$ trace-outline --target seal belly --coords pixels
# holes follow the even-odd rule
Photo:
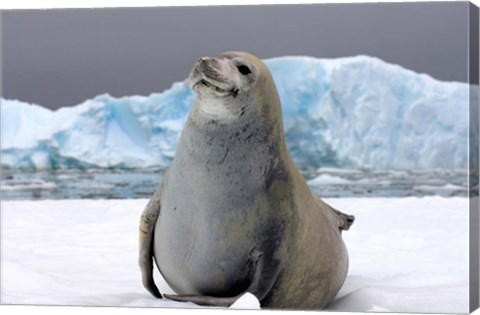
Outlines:
[[[179,294],[196,294],[214,296],[233,296],[246,290],[251,280],[251,266],[249,254],[255,243],[251,240],[239,240],[236,235],[243,227],[235,226],[233,216],[230,224],[225,224],[225,216],[220,214],[216,216],[206,211],[199,211],[185,208],[181,201],[177,200],[178,204],[172,207],[163,207],[155,229],[154,257],[161,273],[164,278],[174,291]],[[191,217],[187,221],[185,217]]]

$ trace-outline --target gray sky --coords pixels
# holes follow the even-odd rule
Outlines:
[[[173,82],[183,80],[198,57],[234,50],[249,51],[262,58],[287,55],[307,55],[322,58],[332,58],[362,54],[375,56],[419,72],[427,73],[440,80],[467,81],[467,24],[468,2],[428,2],[430,3],[337,4],[201,7],[176,7],[112,9],[79,9],[2,11],[3,29],[3,97],[36,103],[52,108],[75,105],[98,94],[109,93],[114,96],[135,95],[146,95],[168,89]]]

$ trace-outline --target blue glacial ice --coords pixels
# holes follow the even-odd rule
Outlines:
[[[287,145],[296,164],[303,169],[316,169],[320,167],[336,167],[354,169],[464,169],[468,167],[469,86],[463,83],[438,81],[425,74],[420,74],[372,57],[359,56],[339,59],[319,59],[307,57],[283,57],[266,60],[276,83],[282,104]],[[1,167],[6,169],[107,168],[167,167],[174,156],[176,145],[194,97],[186,82],[178,82],[166,91],[148,96],[135,96],[116,98],[106,95],[101,95],[75,106],[52,111],[40,106],[15,100],[1,99]]]

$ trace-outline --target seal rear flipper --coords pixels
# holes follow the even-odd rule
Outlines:
[[[154,296],[158,298],[162,298],[161,294],[154,282],[153,275],[153,242],[154,230],[161,208],[160,202],[161,188],[154,195],[145,208],[140,220],[139,254],[139,264],[142,275],[142,282],[145,288]]]
[[[199,305],[206,306],[230,307],[240,296],[228,297],[218,297],[198,295],[176,295],[164,294],[165,297],[171,300],[182,302],[192,302]]]
[[[199,305],[208,306],[229,307],[243,295],[248,292],[254,295],[260,302],[262,305],[262,300],[269,294],[283,268],[283,264],[280,262],[272,258],[266,261],[263,253],[258,250],[254,249],[251,254],[250,259],[254,266],[252,280],[247,290],[237,295],[230,297],[218,297],[202,295],[176,295],[164,294],[165,297],[171,300],[182,302],[192,302]]]

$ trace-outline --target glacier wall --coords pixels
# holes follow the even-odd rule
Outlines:
[[[307,57],[281,57],[265,61],[271,71],[281,98],[286,138],[290,153],[299,167],[306,170],[327,167],[375,169],[403,169],[468,168],[468,141],[469,85],[461,83],[437,81],[426,75],[417,73],[372,57],[359,56],[339,59],[318,59]],[[36,169],[75,168],[135,168],[168,166],[174,155],[177,142],[194,96],[186,82],[178,82],[163,93],[141,96],[114,98],[108,95],[100,95],[77,106],[51,111],[40,106],[13,100],[1,99],[1,168]]]

